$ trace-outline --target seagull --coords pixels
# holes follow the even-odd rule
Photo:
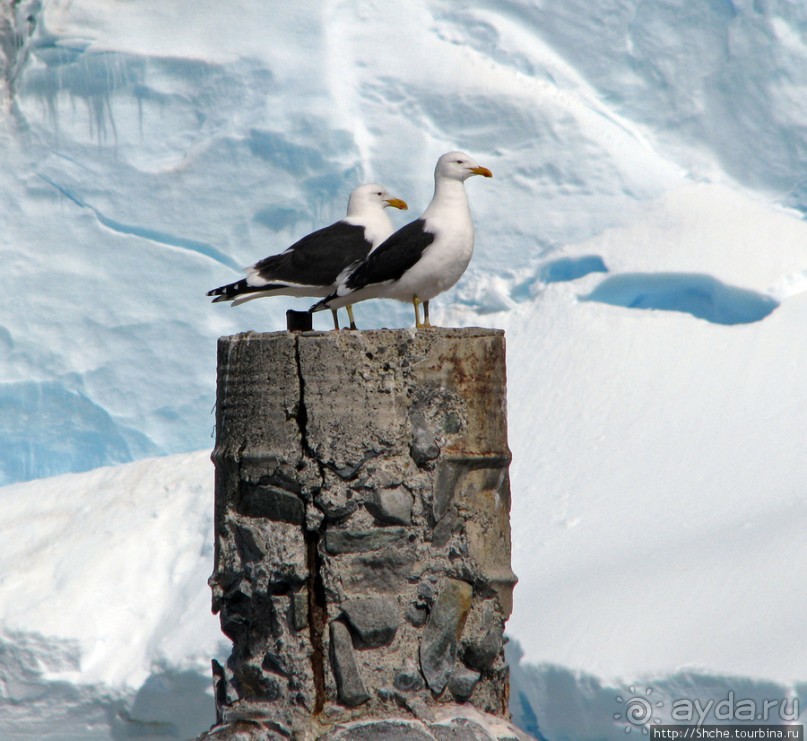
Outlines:
[[[429,300],[455,285],[466,269],[472,256],[474,240],[474,229],[463,181],[474,175],[493,177],[490,170],[477,164],[468,154],[454,151],[442,155],[437,162],[434,175],[435,187],[433,199],[420,218],[408,224],[390,236],[357,265],[348,266],[339,278],[335,290],[311,307],[310,311],[331,310],[372,298],[389,298],[412,303],[415,311],[415,327],[420,328],[429,327]],[[424,322],[420,320],[419,304],[423,304]]]
[[[232,301],[234,306],[256,298],[269,296],[323,297],[335,290],[339,276],[350,266],[365,258],[371,250],[380,245],[393,231],[393,226],[384,209],[388,206],[404,210],[408,208],[406,202],[393,196],[382,186],[376,183],[360,185],[350,194],[346,217],[304,237],[281,253],[265,258],[245,269],[246,277],[238,281],[209,291],[207,296],[215,296],[213,302]],[[356,329],[351,304],[342,303],[347,309],[351,329]],[[339,329],[337,311],[333,308],[332,312],[335,329]]]

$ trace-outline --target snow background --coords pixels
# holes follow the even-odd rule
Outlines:
[[[436,324],[498,326],[507,330],[513,499],[513,566],[520,579],[511,623],[514,719],[546,740],[624,738],[625,720],[615,718],[632,687],[653,689],[663,721],[676,698],[795,698],[807,709],[805,439],[807,400],[807,6],[785,0],[543,0],[370,2],[216,3],[209,0],[24,0],[0,6],[0,288],[7,299],[0,310],[0,692],[0,737],[12,739],[188,738],[213,720],[208,659],[228,652],[209,607],[208,576],[212,568],[212,440],[216,337],[241,331],[282,329],[286,308],[306,308],[308,300],[264,300],[236,308],[209,305],[205,290],[235,279],[244,266],[341,217],[351,188],[374,179],[410,203],[410,212],[390,214],[400,226],[428,205],[436,157],[459,147],[493,170],[494,179],[466,184],[477,227],[476,257],[459,285],[432,305]],[[410,326],[410,307],[377,301],[355,308],[360,327]]]

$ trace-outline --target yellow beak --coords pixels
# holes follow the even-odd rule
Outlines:
[[[470,169],[472,173],[486,177],[493,177],[492,173],[487,167],[478,166]]]
[[[385,201],[388,205],[396,208],[402,210],[408,210],[408,206],[406,202],[400,199],[396,198],[390,198]]]

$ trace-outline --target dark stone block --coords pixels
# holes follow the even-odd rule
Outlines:
[[[342,609],[355,636],[357,648],[376,648],[390,644],[394,638],[400,623],[400,619],[397,604],[392,600],[382,597],[360,597],[351,599],[343,603]]]
[[[233,542],[242,560],[247,563],[256,563],[262,561],[265,555],[263,550],[258,543],[255,534],[250,527],[236,526],[234,529]]]
[[[432,543],[435,548],[442,548],[447,545],[454,535],[462,531],[463,523],[453,507],[449,512],[444,515],[437,523],[432,532]]]
[[[459,643],[467,616],[470,610],[473,592],[471,585],[465,582],[453,579],[446,579],[441,585],[440,591],[423,632],[420,648],[420,657],[421,669],[429,687],[435,694],[439,694],[445,689],[454,668]]]
[[[434,486],[433,509],[435,520],[439,521],[446,513],[453,499],[458,482],[461,476],[467,471],[467,467],[460,463],[448,461],[440,461]]]
[[[254,487],[242,487],[238,510],[242,514],[252,517],[261,517],[280,522],[291,524],[303,524],[305,513],[304,503],[301,498],[295,494],[272,486],[256,486]]]
[[[238,590],[234,590],[226,595],[220,602],[220,624],[223,633],[233,641],[240,641],[246,634],[250,621],[250,615],[252,608],[252,595]]]
[[[212,659],[211,663],[213,682],[214,695],[216,706],[216,723],[219,724],[223,722],[221,709],[228,704],[226,681],[224,669],[220,663],[216,659]]]
[[[330,625],[330,642],[332,666],[336,680],[338,698],[341,703],[349,707],[357,706],[367,701],[370,697],[360,673],[356,659],[353,645],[348,627],[340,621],[333,621]]]
[[[305,628],[309,624],[308,589],[303,589],[299,591],[292,593],[290,604],[290,622],[295,631],[299,631]]]
[[[449,411],[444,415],[442,423],[442,430],[444,434],[452,435],[458,433],[462,428],[462,421],[459,415],[455,412]]]
[[[243,662],[233,673],[236,686],[241,699],[258,699],[264,701],[275,702],[281,698],[282,692],[279,682],[273,676],[268,676],[262,669]]]
[[[431,606],[434,602],[435,594],[433,585],[424,581],[419,584],[417,591],[418,596],[426,605]]]
[[[367,531],[327,530],[324,537],[325,549],[332,554],[356,553],[376,551],[388,546],[398,545],[406,541],[407,532],[402,528],[381,528]]]
[[[421,674],[415,666],[408,662],[395,675],[393,682],[394,687],[400,691],[405,692],[414,692],[419,691],[425,688],[425,682]]]
[[[425,426],[415,426],[413,429],[413,437],[410,446],[410,454],[412,458],[418,466],[422,467],[439,457],[441,451],[434,437]]]
[[[503,644],[503,635],[500,627],[494,626],[478,639],[464,642],[462,653],[462,660],[467,666],[480,672],[486,671],[494,662],[501,652]]]
[[[356,594],[367,593],[380,593],[399,594],[402,582],[407,580],[417,566],[417,555],[414,549],[398,547],[367,553],[347,554],[341,558],[343,585],[348,592]]]
[[[365,504],[367,509],[380,524],[395,524],[406,525],[411,524],[413,505],[413,495],[401,487],[379,489]]]
[[[355,512],[358,508],[358,504],[353,497],[353,492],[349,490],[337,489],[338,490],[324,489],[315,496],[314,501],[317,506],[325,515],[328,520],[333,522],[345,519]]]
[[[466,701],[471,695],[475,687],[481,676],[480,672],[475,671],[461,667],[457,667],[453,672],[448,683],[448,688],[452,695],[457,701],[462,702]]]
[[[429,613],[427,607],[414,604],[411,604],[407,610],[405,616],[408,621],[415,627],[420,627],[426,623]]]
[[[289,669],[283,656],[274,652],[267,652],[264,656],[261,666],[263,670],[272,674],[276,674],[288,678],[290,675]]]

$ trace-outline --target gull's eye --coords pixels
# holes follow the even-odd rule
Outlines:
[[[464,163],[463,160],[459,159],[457,160],[456,161],[457,164],[462,164]]]

